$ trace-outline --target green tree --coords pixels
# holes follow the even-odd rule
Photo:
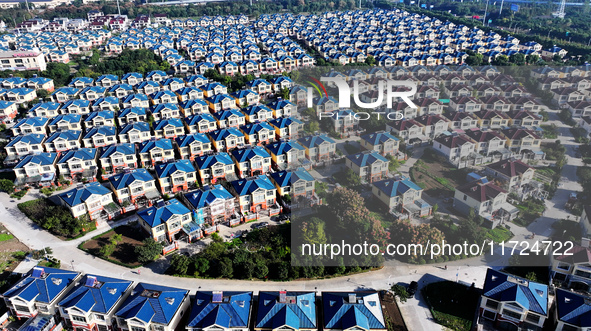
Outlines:
[[[410,297],[405,287],[399,284],[396,284],[391,287],[393,294],[399,298],[401,302],[406,302]]]
[[[281,97],[286,100],[289,100],[290,98],[290,92],[288,88],[285,88],[281,89],[280,93],[280,97]]]
[[[0,179],[0,191],[8,193],[10,193],[14,192],[14,182],[8,179]]]
[[[224,257],[219,261],[218,266],[218,273],[219,277],[226,278],[232,278],[234,270],[232,260],[231,261],[229,257]]]
[[[206,275],[208,272],[210,268],[209,260],[208,260],[204,258],[200,257],[195,260],[194,265],[195,270],[198,274],[199,275]]]
[[[177,254],[172,257],[171,262],[171,267],[170,267],[173,274],[178,275],[182,275],[180,276],[186,275],[190,264],[190,258],[182,254]]]
[[[522,53],[515,53],[509,57],[509,61],[517,65],[523,65],[526,63],[526,59],[524,54]]]
[[[257,264],[256,264],[254,272],[256,278],[263,279],[267,277],[269,271],[267,265],[263,263],[259,263]]]
[[[376,64],[376,60],[374,56],[370,55],[369,54],[365,60],[365,63],[371,66],[375,65]]]
[[[325,222],[317,217],[313,217],[309,220],[302,220],[300,227],[300,231],[302,238],[302,242],[305,243],[315,245],[321,245],[326,244],[327,240],[325,232]]]
[[[134,247],[134,251],[137,256],[137,259],[139,263],[143,264],[154,261],[158,255],[161,255],[163,247],[161,243],[157,242],[152,238],[146,238],[142,243],[143,245]]]

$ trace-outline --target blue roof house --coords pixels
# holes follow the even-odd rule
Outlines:
[[[317,319],[316,296],[315,292],[293,292],[287,291],[272,292],[260,291],[259,296],[258,307],[254,326],[254,330],[258,331],[267,330],[276,330],[280,329],[287,330],[318,330]]]
[[[212,328],[225,331],[248,331],[250,323],[250,312],[252,307],[253,295],[252,291],[238,292],[197,291],[187,326],[187,331],[195,331],[208,330]]]
[[[399,212],[406,212],[414,216],[420,217],[429,215],[431,211],[431,206],[422,199],[423,189],[405,177],[401,179],[387,179],[375,182],[372,185],[372,195],[379,200],[391,210],[395,210]]]
[[[114,203],[112,193],[111,191],[101,184],[97,182],[92,182],[63,193],[58,195],[61,204],[67,207],[76,218],[89,213],[91,219],[97,221],[117,216],[120,211],[119,207]]]
[[[323,330],[386,330],[386,326],[378,293],[374,291],[369,291],[365,292],[322,292],[323,312]]]
[[[48,315],[52,315],[56,313],[57,304],[72,287],[74,287],[76,280],[81,276],[77,272],[51,268],[47,267],[36,267],[31,270],[18,282],[1,295],[13,315],[20,318],[25,318],[32,317],[38,314]]]
[[[541,329],[547,317],[549,308],[548,286],[488,268],[483,288],[483,293],[480,302],[479,314],[485,319],[492,321],[496,327],[510,326],[514,327],[533,329]],[[560,295],[557,294],[557,299],[560,300]],[[573,301],[573,306],[577,304]]]
[[[94,330],[104,330],[111,329],[113,317],[118,308],[123,303],[127,293],[133,285],[132,281],[87,274],[81,280],[76,287],[69,291],[65,297],[59,302],[59,306],[62,318],[67,321],[66,325],[70,325],[75,329],[80,328]]]
[[[192,222],[192,211],[175,198],[167,201],[159,201],[154,205],[137,213],[140,225],[145,232],[156,241],[166,243],[172,242],[180,236],[187,233],[184,230],[184,225]]]
[[[115,314],[119,329],[136,330],[140,329],[149,330],[171,331],[175,330],[181,319],[188,312],[190,305],[189,291],[181,289],[143,283],[139,283],[133,290],[131,294]]]

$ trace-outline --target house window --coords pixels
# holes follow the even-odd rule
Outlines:
[[[86,319],[84,317],[75,315],[71,315],[71,320],[74,321],[79,322],[86,323]]]
[[[482,316],[487,319],[494,320],[495,320],[496,314],[495,312],[488,310],[484,310]]]
[[[529,313],[526,316],[526,321],[533,323],[538,324],[540,320],[540,316],[535,314]]]
[[[486,303],[486,307],[489,308],[496,310],[498,309],[498,307],[499,303],[495,301],[488,299],[487,299]]]
[[[136,326],[131,326],[131,331],[147,331],[143,328],[135,327]]]
[[[464,195],[463,198],[464,201],[468,200],[467,199],[467,195]]]
[[[521,314],[510,310],[505,309],[502,311],[502,315],[505,317],[511,318],[512,319],[521,320]]]

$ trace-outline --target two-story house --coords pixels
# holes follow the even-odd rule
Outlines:
[[[411,217],[421,217],[431,215],[431,206],[426,202],[422,198],[423,189],[407,178],[403,178],[401,179],[386,179],[372,183],[372,192],[373,196],[383,203],[390,211],[404,212],[408,213]]]
[[[127,212],[130,204],[138,208],[146,206],[152,206],[155,201],[161,198],[161,196],[157,188],[155,179],[152,176],[146,169],[142,168],[119,173],[108,178],[111,189],[114,193],[117,201]]]
[[[230,226],[238,224],[241,219],[236,215],[235,204],[236,204],[235,197],[220,184],[207,186],[200,189],[186,193],[183,197],[187,205],[193,210],[196,217],[195,221],[199,224],[205,224],[204,230],[205,234],[209,234],[208,231],[211,227],[217,227],[217,225],[228,222]]]
[[[139,283],[134,289],[132,294],[128,297],[115,314],[117,325],[119,330],[132,331],[151,330],[168,331],[172,331],[176,329],[184,315],[189,313],[190,305],[189,291],[175,288],[143,283]]]
[[[89,330],[106,331],[114,329],[113,318],[116,311],[127,297],[133,285],[132,281],[113,278],[102,276],[87,274],[81,278],[79,283],[59,302],[60,315],[67,326],[76,330],[80,329]]]
[[[513,328],[536,329],[542,329],[544,323],[548,317],[549,306],[548,289],[547,285],[539,283],[488,268],[483,288],[482,297],[480,301],[479,315],[492,322],[495,327],[499,328],[508,327]]]
[[[74,287],[80,276],[78,272],[45,267],[35,267],[24,275],[22,279],[1,295],[7,308],[10,310],[12,315],[21,318],[30,318],[38,315],[49,316],[56,314],[58,303],[70,289]]]
[[[185,191],[196,186],[196,182],[197,178],[195,169],[189,160],[178,160],[167,163],[159,164],[155,166],[156,177],[158,181],[162,194],[176,193],[181,191]]]
[[[167,201],[158,201],[152,206],[137,213],[139,223],[141,227],[150,237],[159,242],[168,243],[173,241],[184,233],[182,230],[184,225],[191,223],[193,220],[191,215],[192,211],[175,198]]]
[[[114,202],[112,192],[100,183],[96,182],[85,184],[63,193],[58,194],[60,203],[69,209],[72,214],[75,218],[88,214],[91,220],[100,221],[98,220],[110,219],[120,214],[120,208]]]
[[[59,175],[69,178],[76,178],[80,177],[80,179],[85,178],[94,181],[97,173],[97,161],[98,153],[96,148],[81,148],[76,150],[69,150],[61,155],[57,163],[57,168],[59,172]]]
[[[330,161],[330,159],[334,157],[336,150],[336,142],[331,138],[326,135],[319,135],[317,136],[311,136],[303,137],[298,139],[298,143],[305,148],[305,152],[306,158],[314,162],[321,162]]]
[[[507,198],[508,192],[495,184],[484,179],[479,179],[460,186],[455,189],[453,206],[456,210],[465,215],[469,215],[472,209],[476,215],[483,217],[487,221],[491,223],[493,228],[500,223],[514,219],[518,213],[518,209],[507,202]]]
[[[374,151],[369,152],[364,152],[347,156],[346,167],[352,170],[364,180],[370,183],[380,180],[388,175],[389,160],[380,154]]]
[[[22,158],[13,169],[16,177],[15,183],[16,185],[35,184],[46,186],[50,186],[56,177],[56,165],[58,157],[58,153],[37,153],[39,154],[28,155]]]
[[[140,161],[143,167],[153,167],[158,164],[170,162],[175,160],[173,145],[172,144],[172,140],[168,139],[156,139],[142,142],[139,146]]]

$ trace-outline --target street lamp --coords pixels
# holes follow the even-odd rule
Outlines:
[[[71,261],[71,267],[74,272],[74,262],[76,261],[72,260]]]

